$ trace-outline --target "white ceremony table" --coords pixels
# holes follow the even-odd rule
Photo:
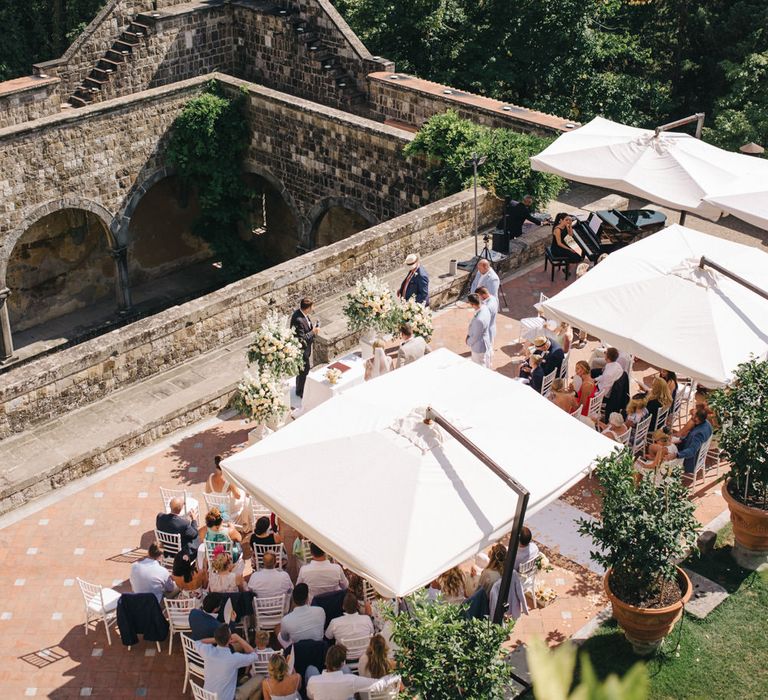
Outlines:
[[[351,353],[335,361],[345,365],[350,368],[343,372],[337,383],[332,385],[325,377],[325,373],[330,365],[309,373],[306,382],[302,406],[302,414],[312,409],[336,395],[364,381],[365,363],[359,355]]]

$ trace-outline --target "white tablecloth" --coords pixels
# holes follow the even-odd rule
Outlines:
[[[302,413],[312,409],[327,400],[351,387],[359,384],[364,381],[365,364],[361,357],[356,354],[349,354],[337,360],[350,368],[342,374],[338,382],[334,385],[330,384],[325,377],[326,367],[310,372],[307,378],[302,405]]]

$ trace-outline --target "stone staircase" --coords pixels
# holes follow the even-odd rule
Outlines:
[[[68,103],[74,107],[82,107],[114,96],[114,85],[112,81],[128,68],[130,63],[146,41],[150,31],[150,26],[145,15],[137,15],[128,25],[101,58],[69,99]]]
[[[360,91],[353,76],[344,68],[338,56],[333,49],[322,41],[320,32],[313,22],[301,16],[298,9],[294,8],[277,7],[273,10],[274,14],[284,19],[291,31],[296,34],[300,43],[304,45],[309,58],[319,64],[327,75],[335,84],[347,103],[354,107],[360,107],[367,104],[367,95]]]

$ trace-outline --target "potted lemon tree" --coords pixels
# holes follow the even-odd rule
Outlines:
[[[731,513],[735,545],[732,551],[735,560],[743,567],[753,569],[768,567],[768,361],[752,360],[738,366],[731,386],[711,393],[709,403],[718,418],[718,444],[731,465],[729,474],[721,489]]]
[[[612,604],[613,614],[637,654],[644,655],[653,654],[681,616],[683,606],[691,598],[692,586],[687,574],[675,564],[695,545],[698,525],[687,489],[682,481],[682,466],[670,466],[666,475],[660,481],[653,472],[639,478],[634,469],[634,458],[630,450],[624,449],[599,460],[595,471],[602,503],[600,520],[579,520],[579,534],[590,536],[599,549],[591,553],[591,558],[606,569],[603,583],[606,594]]]

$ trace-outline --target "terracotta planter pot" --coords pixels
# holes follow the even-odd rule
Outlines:
[[[637,607],[623,602],[611,591],[609,584],[610,570],[605,574],[603,581],[605,592],[612,605],[613,616],[624,630],[625,636],[637,654],[645,656],[651,654],[658,649],[662,641],[671,631],[682,615],[684,604],[688,602],[693,592],[693,587],[688,577],[683,570],[677,567],[678,580],[683,590],[682,598],[672,605],[666,607],[649,609]]]
[[[758,555],[768,555],[768,511],[747,506],[734,498],[729,492],[728,487],[732,480],[728,479],[722,486],[722,494],[729,507],[735,542],[745,549]]]

